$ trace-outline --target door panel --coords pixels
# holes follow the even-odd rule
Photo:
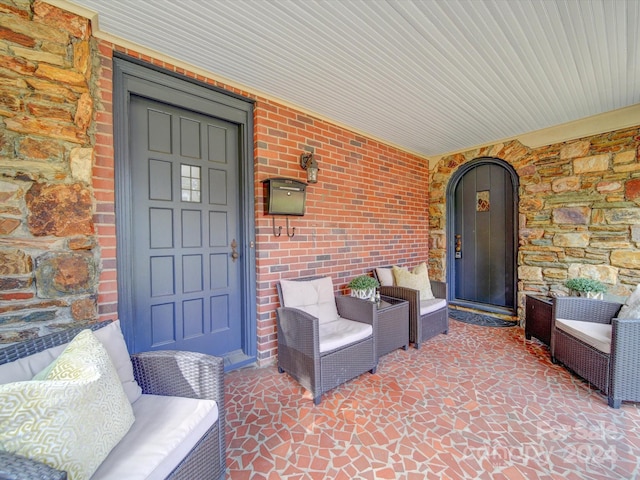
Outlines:
[[[469,170],[459,179],[454,191],[454,249],[457,234],[461,245],[460,251],[454,254],[455,281],[453,301],[469,302],[513,309],[515,305],[514,290],[515,267],[514,258],[514,211],[513,183],[509,172],[501,166],[494,163],[478,164]]]
[[[240,238],[238,197],[239,181],[239,130],[236,125],[213,117],[132,95],[130,105],[130,145],[132,197],[133,265],[134,341],[135,351],[170,348],[196,351],[223,356],[242,349],[241,296],[241,272],[242,258],[233,259],[231,243]]]

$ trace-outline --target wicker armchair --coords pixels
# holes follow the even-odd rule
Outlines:
[[[147,394],[216,400],[218,408],[218,420],[206,433],[167,478],[173,480],[184,480],[200,478],[223,479],[226,471],[225,418],[224,399],[224,364],[222,358],[192,352],[174,351],[155,351],[131,355],[135,379],[142,389],[142,394]],[[95,331],[111,322],[102,322],[87,326],[71,328],[45,336],[15,344],[0,350],[0,364],[11,362],[19,359],[71,341],[82,329],[89,328]],[[63,480],[67,478],[67,473],[50,467],[25,457],[3,452],[0,456],[0,478],[8,480],[15,479]]]
[[[599,389],[607,396],[609,407],[619,408],[622,401],[640,402],[640,373],[637,368],[640,363],[640,319],[621,319],[615,318],[622,304],[578,297],[554,298],[553,307],[553,325],[551,337],[551,358],[554,363],[560,363]],[[585,338],[579,339],[580,331],[572,331],[563,325],[563,320],[586,322],[611,326],[610,331],[610,344],[606,339],[609,329],[604,328],[604,341],[597,343]],[[595,348],[594,343],[600,348]]]
[[[420,301],[420,291],[395,285],[385,285],[378,274],[378,269],[374,269],[373,274],[381,283],[380,291],[381,295],[407,300],[409,304],[409,340],[418,350],[421,343],[430,339],[442,333],[447,335],[449,326],[447,295],[447,287],[446,282],[430,281],[432,292],[436,300]],[[391,266],[378,268],[391,269]]]
[[[375,304],[351,297],[333,294],[333,286],[329,277],[310,277],[293,280],[303,288],[311,288],[310,295],[305,295],[301,302],[296,301],[283,285],[284,280],[276,285],[281,306],[277,312],[278,369],[280,373],[288,373],[306,389],[312,393],[314,404],[318,405],[324,393],[367,371],[375,373],[377,365],[374,338]],[[339,338],[341,328],[327,328],[326,318],[335,320],[336,311],[340,321],[346,321],[347,329],[353,327],[360,332],[353,341]],[[317,288],[324,289],[319,295],[313,290]],[[318,282],[322,282],[325,287],[318,287]],[[362,324],[371,327],[365,329]],[[330,342],[329,349],[325,346]]]

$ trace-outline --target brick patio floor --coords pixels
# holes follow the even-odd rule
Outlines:
[[[396,350],[381,359],[376,374],[367,373],[323,395],[320,406],[314,406],[311,395],[286,374],[279,375],[275,366],[240,370],[227,374],[227,477],[233,479],[524,479],[640,479],[640,404],[624,403],[619,411],[608,408],[606,398],[560,366],[550,363],[548,348],[536,340],[526,341],[522,329],[481,327],[451,320],[450,333],[425,342],[420,349]]]

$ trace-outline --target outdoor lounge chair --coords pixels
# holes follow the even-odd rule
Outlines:
[[[429,281],[434,299],[421,299],[419,290],[406,287],[396,286],[392,272],[392,266],[374,268],[373,273],[380,283],[380,294],[409,301],[409,340],[418,350],[421,343],[432,338],[441,333],[448,333],[449,322],[447,298],[447,286],[445,282]]]
[[[352,297],[334,294],[332,279],[328,277],[310,277],[293,280],[281,280],[277,287],[281,307],[277,311],[278,369],[280,373],[288,373],[310,392],[316,405],[320,403],[322,394],[367,371],[375,374],[377,363],[374,340],[375,304]]]
[[[562,297],[553,300],[553,324],[551,338],[551,358],[554,363],[560,363],[599,389],[607,396],[609,407],[619,408],[622,401],[640,402],[640,373],[638,369],[640,362],[640,319],[624,319],[616,318],[622,304],[579,297]]]

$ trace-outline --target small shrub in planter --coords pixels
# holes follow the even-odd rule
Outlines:
[[[574,292],[578,292],[580,296],[585,296],[591,298],[596,298],[601,299],[608,288],[603,283],[598,280],[589,278],[573,278],[565,281],[565,286]]]
[[[375,294],[375,289],[380,285],[378,281],[374,278],[370,276],[366,275],[361,275],[351,280],[347,286],[351,289],[351,296],[366,299],[372,298]]]

